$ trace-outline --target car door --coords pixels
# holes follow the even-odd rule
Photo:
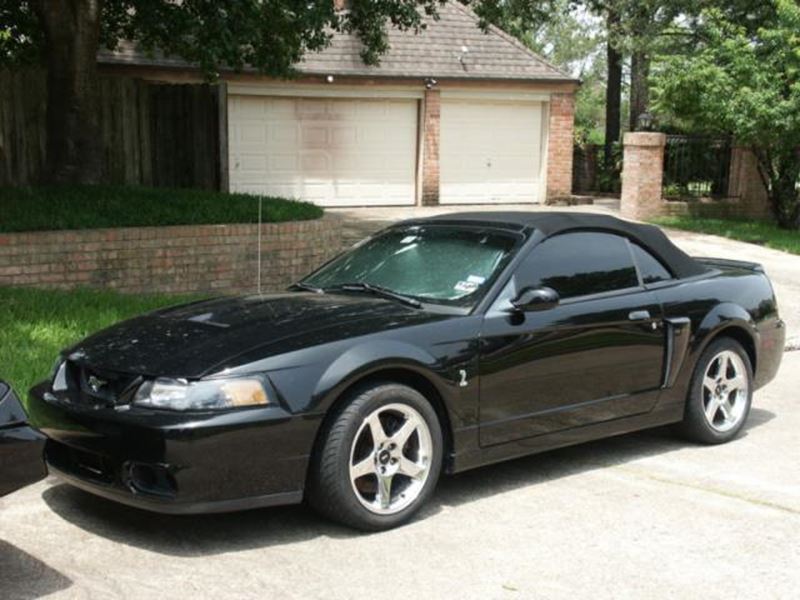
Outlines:
[[[485,316],[482,326],[480,349],[480,443],[487,446],[647,412],[654,407],[662,381],[665,344],[661,308],[654,293],[644,288],[633,258],[630,242],[626,238],[606,232],[580,231],[557,235],[537,245],[519,264],[511,279]],[[523,288],[547,286],[559,292],[560,300],[556,307],[534,312],[509,312],[510,302]]]

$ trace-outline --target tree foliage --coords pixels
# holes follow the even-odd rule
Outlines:
[[[100,39],[103,46],[113,50],[121,40],[135,41],[147,51],[163,51],[198,65],[208,74],[213,75],[222,68],[241,69],[246,65],[275,76],[287,75],[304,53],[325,47],[334,31],[347,31],[359,35],[364,44],[362,56],[367,63],[374,64],[387,49],[387,27],[417,30],[424,27],[424,16],[435,16],[443,0],[354,0],[347,11],[335,11],[333,0],[186,0],[179,2],[165,0],[93,0],[101,4]],[[0,0],[0,62],[10,63],[29,60],[46,49],[41,21],[37,18],[37,6],[50,0]],[[74,7],[73,15],[64,14],[64,18],[80,18],[79,8],[90,0],[62,0],[67,14]]]
[[[698,42],[693,52],[664,57],[655,75],[658,109],[664,113],[677,116],[691,127],[734,135],[738,142],[749,145],[758,159],[759,169],[776,215],[781,226],[797,228],[800,224],[797,188],[800,173],[800,8],[793,0],[773,0],[773,10],[761,15],[757,25],[733,20],[729,12],[714,8],[704,11],[697,22]]]
[[[101,46],[114,50],[122,40],[133,42],[146,51],[176,56],[200,67],[210,81],[225,69],[239,71],[248,66],[271,76],[288,77],[305,53],[325,48],[336,31],[356,34],[362,42],[362,60],[375,65],[388,47],[388,28],[421,31],[425,26],[425,16],[435,18],[444,0],[351,0],[348,10],[336,10],[332,0],[0,0],[0,66],[39,60],[47,66],[47,178],[54,183],[96,183],[102,180],[102,154],[97,115],[98,80],[96,54]]]

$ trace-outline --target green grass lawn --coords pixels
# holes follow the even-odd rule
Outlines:
[[[0,187],[0,232],[103,228],[138,226],[188,225],[223,223],[258,223],[259,196],[243,194],[229,194],[206,190],[151,188],[128,186],[100,185],[96,186],[65,186],[22,188]],[[323,215],[322,209],[310,203],[262,196],[262,222],[275,222],[316,219]]]
[[[771,223],[760,221],[703,218],[691,216],[674,216],[655,218],[652,222],[660,226],[721,236],[740,241],[755,243],[771,248],[795,254],[800,254],[800,231],[793,231],[781,229]]]
[[[0,287],[0,378],[9,382],[24,400],[30,387],[43,378],[47,377],[61,349],[95,331],[121,320],[164,306],[197,299],[197,296],[181,296],[153,295],[143,296],[123,295],[108,291],[80,290],[66,292]]]

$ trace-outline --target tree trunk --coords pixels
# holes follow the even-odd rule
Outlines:
[[[103,151],[99,128],[99,112],[97,56],[102,0],[37,0],[34,5],[46,38],[47,88],[47,106],[46,165],[43,180],[49,183],[71,183],[92,184],[101,182],[103,167]]]
[[[797,230],[800,226],[800,205],[798,201],[798,195],[796,186],[800,169],[796,166],[788,168],[781,169],[777,177],[773,179],[768,195],[778,224],[782,229]]]
[[[782,229],[796,230],[800,229],[800,197],[798,196],[797,183],[800,178],[800,150],[794,149],[784,152],[775,153],[754,146],[753,150],[758,160],[759,173],[766,189],[771,208],[778,224]]]
[[[631,68],[630,111],[630,130],[634,131],[638,129],[637,124],[639,116],[649,110],[649,84],[650,58],[645,52],[636,50],[632,55]]]
[[[606,115],[604,157],[605,168],[610,171],[614,167],[613,146],[620,138],[621,112],[622,54],[614,47],[612,33],[619,21],[619,17],[613,13],[609,13],[607,17],[607,29],[609,33],[609,40],[607,44],[607,64]]]

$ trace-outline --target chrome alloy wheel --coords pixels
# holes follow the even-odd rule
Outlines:
[[[396,403],[381,407],[366,417],[357,431],[350,451],[349,473],[352,487],[360,503],[371,512],[383,515],[390,515],[398,513],[415,501],[422,491],[429,475],[433,444],[429,427],[420,413],[408,405]]]
[[[741,357],[733,351],[725,350],[716,355],[709,363],[703,379],[703,409],[707,423],[715,430],[719,432],[727,432],[739,425],[746,411],[749,388],[747,370]]]

